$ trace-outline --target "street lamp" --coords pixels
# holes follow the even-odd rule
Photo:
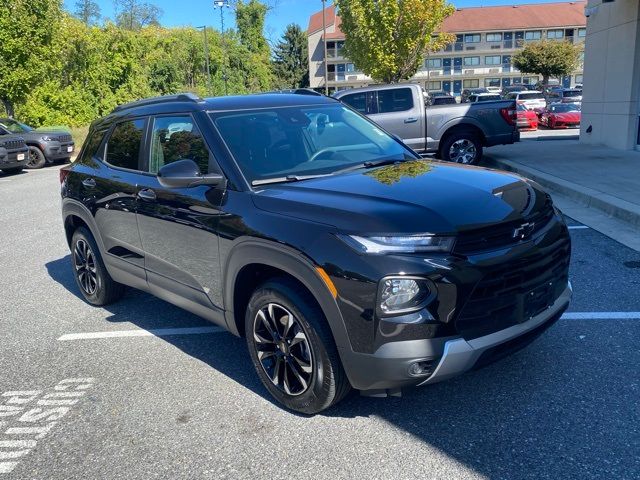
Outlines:
[[[223,48],[222,71],[222,77],[224,82],[225,90],[225,95],[228,95],[228,87],[226,71],[226,46],[224,28],[224,15],[223,10],[225,7],[230,8],[229,0],[216,0],[213,2],[215,7],[220,9],[221,28],[222,44]]]
[[[207,82],[207,95],[211,95],[211,85],[210,64],[209,49],[208,45],[207,34],[207,27],[205,26],[195,27],[203,30],[204,36],[204,49],[206,66]]]
[[[327,48],[326,29],[326,16],[325,12],[326,8],[326,0],[322,0],[322,14],[323,36],[324,63],[324,78],[325,96],[329,96],[328,77]]]

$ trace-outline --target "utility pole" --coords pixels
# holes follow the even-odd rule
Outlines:
[[[224,26],[224,16],[223,9],[226,7],[230,7],[229,0],[215,0],[214,3],[215,7],[220,8],[221,30],[221,35],[223,47],[222,72],[222,76],[224,83],[225,91],[225,95],[228,95],[228,84],[226,70],[226,44]]]
[[[323,40],[324,62],[324,77],[325,95],[327,96],[329,95],[328,78],[328,71],[327,52],[326,29],[326,0],[322,0],[322,11],[323,33]]]
[[[211,84],[210,63],[209,48],[208,44],[207,33],[207,26],[196,27],[202,29],[204,34],[204,49],[206,66],[207,82],[207,95],[211,95]]]

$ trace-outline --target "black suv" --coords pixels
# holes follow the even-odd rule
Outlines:
[[[206,99],[183,95],[144,100],[117,108],[112,114],[93,123],[77,162],[61,170],[62,213],[77,285],[88,303],[104,306],[122,296],[125,284],[154,294],[246,338],[250,357],[265,388],[287,408],[310,414],[321,411],[343,398],[351,387],[372,395],[398,394],[402,387],[435,383],[487,363],[526,345],[559,318],[571,299],[568,277],[570,238],[562,216],[539,185],[511,174],[424,160],[372,122],[334,99],[322,96],[267,94]]]
[[[71,134],[67,131],[55,129],[35,129],[25,124],[9,118],[0,118],[0,141],[3,135],[18,135],[23,138],[28,147],[29,153],[26,165],[27,168],[34,169],[42,168],[47,163],[53,163],[57,161],[68,161],[74,152],[75,145]]]

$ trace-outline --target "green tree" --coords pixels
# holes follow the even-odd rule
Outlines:
[[[272,81],[270,63],[270,47],[264,35],[265,16],[268,10],[267,5],[257,0],[250,0],[246,3],[242,0],[238,0],[236,7],[236,22],[239,40],[240,44],[245,48],[246,52],[238,51],[235,57],[230,57],[230,67],[238,69],[243,73],[245,87],[250,93],[270,88]]]
[[[557,77],[570,74],[577,68],[579,61],[579,55],[582,50],[582,46],[565,41],[543,40],[534,42],[527,43],[524,48],[511,57],[513,66],[523,73],[532,74],[540,74],[543,78],[543,85],[547,85],[550,77]]]
[[[60,0],[13,0],[0,2],[0,63],[2,70],[0,77],[0,98],[8,115],[13,116],[16,102],[24,101],[31,90],[43,81],[48,76],[50,58],[49,51],[62,13]]]
[[[273,55],[273,67],[275,78],[275,82],[282,88],[298,88],[307,86],[309,82],[308,53],[308,46],[306,34],[298,24],[289,24],[286,29],[279,42],[275,45]]]
[[[428,52],[439,50],[454,40],[453,35],[440,31],[443,20],[456,10],[444,0],[335,0],[342,20],[341,28],[345,34],[345,53],[359,69],[376,80],[388,83],[393,83],[411,78],[418,70]]]
[[[114,0],[116,15],[116,24],[121,27],[128,30],[139,30],[146,26],[153,25],[157,26],[160,25],[159,20],[163,13],[162,9],[151,3],[143,2],[139,0]]]
[[[74,13],[76,17],[83,21],[87,25],[91,25],[99,22],[101,18],[101,10],[99,4],[94,0],[76,0],[75,5],[75,9]]]

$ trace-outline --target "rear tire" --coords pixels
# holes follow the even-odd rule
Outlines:
[[[87,302],[95,306],[104,306],[114,302],[122,297],[125,292],[125,288],[122,284],[115,282],[109,274],[104,264],[95,240],[89,230],[84,227],[80,227],[74,232],[71,243],[71,262],[76,283],[82,295]]]
[[[37,147],[33,146],[29,146],[29,159],[26,165],[27,169],[40,169],[46,164],[46,160],[43,152]]]
[[[23,171],[23,167],[13,167],[15,168],[10,168],[2,169],[3,173],[12,175],[13,174],[17,174]]]
[[[246,340],[252,362],[262,383],[276,400],[290,410],[311,415],[326,409],[343,399],[351,388],[342,366],[332,334],[322,311],[308,292],[301,286],[285,277],[266,282],[254,292],[249,302],[245,317]]]
[[[470,165],[477,165],[481,160],[483,153],[483,148],[480,138],[473,132],[463,132],[453,133],[446,138],[440,148],[440,158],[446,161]]]

